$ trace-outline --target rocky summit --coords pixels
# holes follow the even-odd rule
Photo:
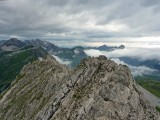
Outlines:
[[[70,69],[65,66],[60,64],[52,57],[48,56],[47,58],[42,60],[38,60],[32,63],[25,65],[8,90],[7,90],[1,94],[0,103],[0,120],[159,120],[159,113],[150,104],[144,97],[138,86],[135,82],[128,67],[124,65],[119,65],[103,56],[92,58],[83,59],[79,65],[75,69]]]

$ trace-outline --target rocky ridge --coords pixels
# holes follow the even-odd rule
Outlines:
[[[45,50],[40,47],[28,46],[27,46],[15,51],[8,51],[0,53],[0,93],[6,89],[8,87],[9,87],[12,82],[16,77],[19,73],[21,69],[22,69],[24,65],[28,64],[29,62],[33,63],[32,62],[39,59],[46,58],[48,54]]]
[[[4,41],[2,41],[4,42],[0,44],[0,51],[3,51],[1,52],[6,51],[13,51],[17,50],[26,46],[27,45],[23,42],[15,38],[11,38],[11,39]]]
[[[48,58],[43,60],[39,61],[38,60],[31,64],[26,65],[21,71],[12,85],[6,92],[2,94],[0,101],[0,119],[7,120],[71,120],[158,120],[159,113],[150,104],[143,96],[143,93],[139,89],[132,77],[131,73],[128,67],[123,65],[119,65],[103,56],[92,58],[83,59],[79,65],[74,69],[70,69],[65,66],[60,64],[53,58],[49,56]]]

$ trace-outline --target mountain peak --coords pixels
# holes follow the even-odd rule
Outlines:
[[[108,45],[104,44],[101,46],[105,47]]]
[[[9,38],[11,39],[7,40],[5,44],[13,45],[18,44],[23,44],[23,46],[25,46],[25,42],[24,44],[21,40],[19,40],[16,38]]]
[[[1,50],[4,51],[12,51],[17,50],[24,47],[25,45],[26,47],[26,44],[16,38],[12,38],[10,39],[5,41],[0,47]]]
[[[126,47],[124,45],[120,45],[119,48],[124,49]]]
[[[140,119],[138,120],[149,119],[158,120],[159,113],[144,99],[143,95],[134,81],[130,71],[128,67],[123,65],[119,65],[103,56],[97,57],[91,57],[82,60],[82,61],[75,69],[71,70],[55,61],[55,59],[50,58],[45,59],[41,61],[37,61],[24,67],[20,73],[10,89],[3,96],[0,102],[0,119],[6,120],[9,119],[28,119],[57,120],[64,120],[68,119],[73,120],[77,119],[78,120],[84,119],[87,120],[96,119],[127,120],[133,120]]]
[[[20,41],[16,38],[11,38],[8,40],[15,41]]]
[[[107,60],[107,57],[105,55],[101,55],[97,58],[100,60]]]

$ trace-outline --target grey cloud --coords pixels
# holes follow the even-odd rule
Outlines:
[[[60,58],[54,55],[52,55],[58,62],[62,64],[69,65],[73,62],[72,61],[60,59]]]
[[[99,39],[104,38],[113,38],[118,37],[120,39],[123,37],[135,37],[140,35],[138,34],[133,35],[129,33],[128,34],[122,33],[117,33],[109,32],[105,32],[101,31],[103,32],[97,31],[90,31],[92,32],[87,32],[83,34],[88,38],[101,38]]]
[[[158,5],[160,2],[159,0],[143,0],[141,1],[141,5],[142,5],[146,7],[151,6]]]
[[[47,5],[58,6],[62,6],[62,7],[68,4],[70,0],[47,0],[43,2],[47,4]],[[37,0],[35,0],[35,1],[36,1]],[[42,1],[43,1],[44,0],[42,0]]]
[[[84,8],[89,9],[98,8],[102,8],[106,6],[110,5],[116,1],[114,0],[99,0],[101,1],[93,0],[75,0],[73,3],[76,5],[80,5]]]
[[[89,39],[100,38],[98,39],[105,38],[119,37],[146,36],[152,34],[160,34],[160,27],[158,19],[160,18],[159,10],[158,8],[160,5],[158,0],[141,0],[143,1],[136,0],[132,1],[128,0],[118,0],[120,1],[112,0],[102,0],[100,1],[94,0],[38,0],[40,1],[35,0],[7,0],[0,3],[0,35],[10,36],[15,35],[27,38],[34,37],[45,38],[46,33],[50,33],[63,34],[61,33],[67,34],[66,39],[72,37],[76,39],[80,39],[82,37],[87,40]],[[129,28],[125,31],[121,30],[117,31],[106,31],[108,30],[105,25],[111,24],[113,22],[117,23],[121,25],[125,25]],[[50,39],[55,37],[51,36]]]
[[[134,16],[137,12],[141,11],[143,8],[140,7],[139,2],[140,1],[133,1],[125,0],[122,2],[123,1],[118,1],[115,5],[114,4],[110,10],[109,8],[109,11],[105,14],[103,12],[101,13],[105,15],[104,20],[103,18],[102,20],[97,22],[99,24],[106,24],[106,23],[114,20],[115,21],[123,21],[121,20],[126,19],[130,17],[130,16]],[[107,12],[107,9],[106,10]]]

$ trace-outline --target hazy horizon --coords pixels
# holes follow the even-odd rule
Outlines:
[[[22,40],[27,39],[33,39],[38,38],[44,40],[49,41],[56,44],[60,46],[72,46],[81,45],[98,46],[103,44],[112,45],[112,46],[124,44],[125,46],[132,47],[146,47],[148,48],[153,47],[160,48],[160,26],[159,22],[160,14],[160,0],[136,0],[132,1],[128,0],[103,0],[99,1],[95,0],[44,0],[38,0],[40,1],[32,0],[1,0],[0,3],[0,40],[7,39],[14,37],[18,38]]]

